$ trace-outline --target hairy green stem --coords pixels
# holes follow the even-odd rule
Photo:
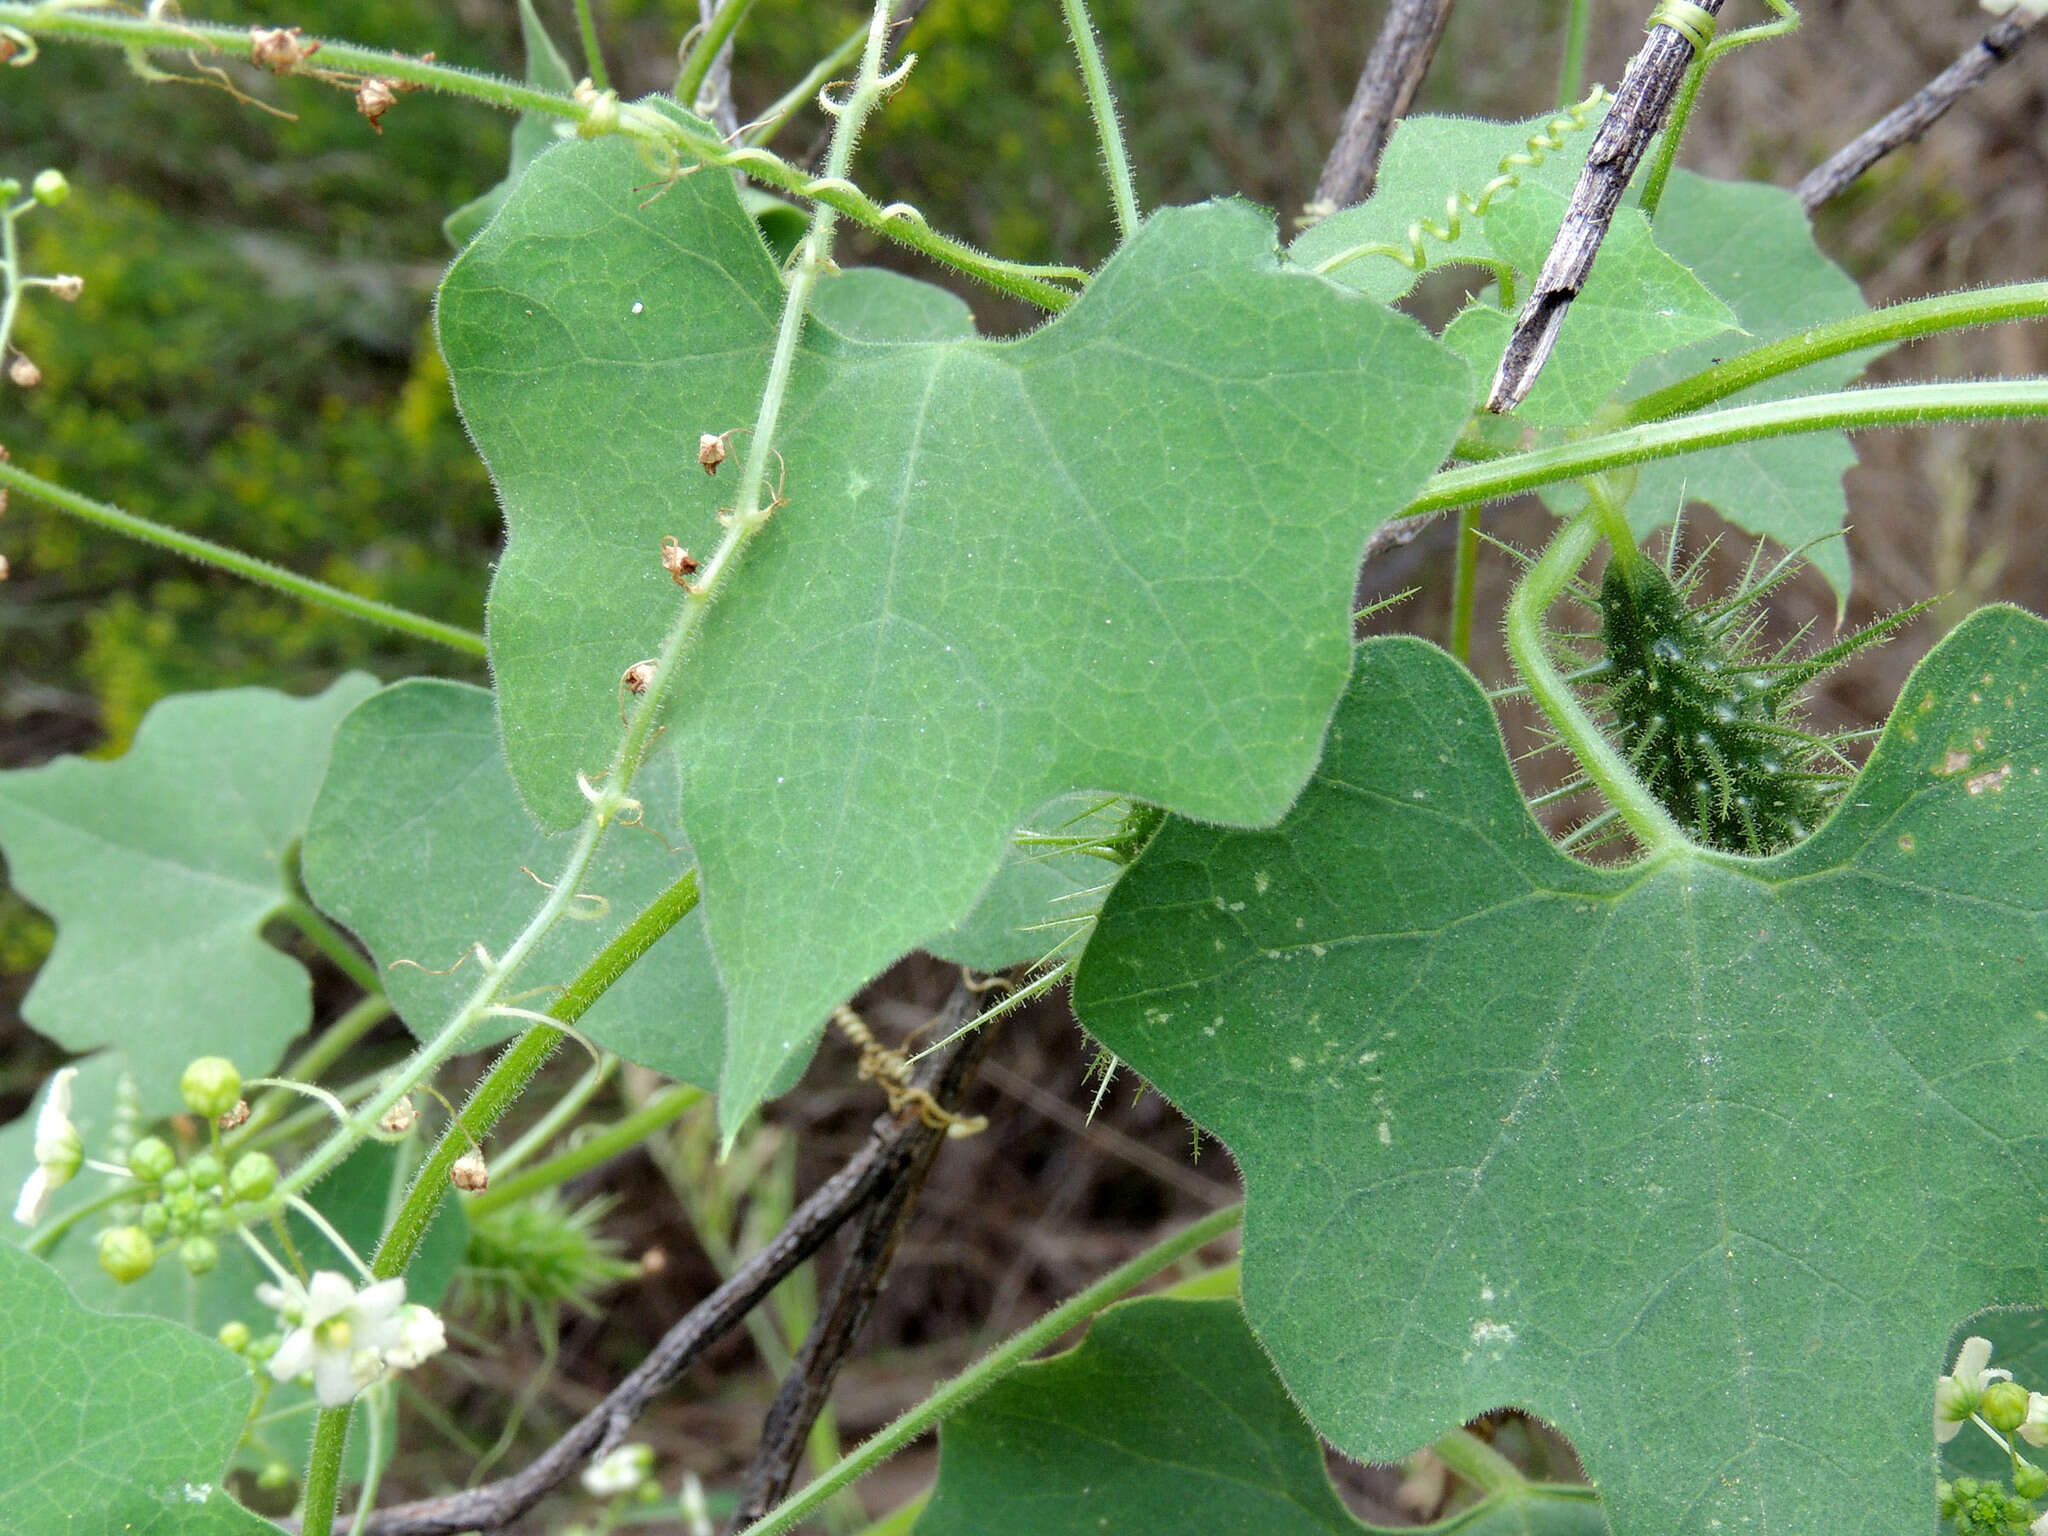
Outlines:
[[[638,1146],[649,1135],[679,1117],[707,1097],[703,1090],[689,1085],[674,1085],[622,1120],[597,1130],[568,1150],[516,1176],[496,1183],[470,1200],[466,1207],[472,1216],[480,1217],[538,1192],[558,1186]]]
[[[586,65],[586,73],[595,88],[601,91],[610,89],[610,82],[603,56],[590,0],[574,0],[574,9]]]
[[[1640,197],[1640,206],[1646,218],[1654,218],[1697,98],[1711,68],[1724,54],[1749,44],[1796,31],[1800,23],[1798,12],[1783,0],[1765,0],[1779,18],[1717,39],[1698,55],[1683,81],[1647,174]]]
[[[775,1536],[792,1528],[835,1493],[914,1441],[938,1422],[963,1407],[1057,1338],[1183,1257],[1235,1228],[1243,1218],[1242,1203],[1220,1209],[1130,1260],[1015,1335],[949,1381],[742,1532],[740,1536]]]
[[[1557,733],[1597,787],[1651,853],[1687,845],[1684,834],[1658,800],[1641,784],[1616,748],[1584,710],[1549,659],[1543,625],[1548,612],[1601,540],[1601,520],[1591,505],[1561,528],[1537,562],[1525,572],[1510,602],[1506,618],[1506,643],[1518,672]]]
[[[1949,331],[2011,321],[2048,318],[2048,282],[2027,282],[1945,294],[1898,304],[1811,328],[1749,350],[1627,404],[1624,421],[1633,424],[1667,419],[1703,408],[1752,386],[1821,361],[1869,348],[1890,346]]]
[[[1450,651],[1461,661],[1470,666],[1479,542],[1479,507],[1471,506],[1459,510],[1454,571]]]
[[[1093,25],[1083,0],[1062,0],[1068,30],[1078,59],[1092,115],[1095,120],[1119,231],[1119,243],[1130,240],[1140,221],[1133,180],[1112,89]]]
[[[18,312],[23,284],[20,264],[17,219],[36,205],[32,198],[12,207],[0,206],[0,370],[6,366],[12,346],[13,329]]]
[[[674,91],[677,101],[694,110],[698,95],[720,52],[756,0],[721,0],[720,4],[693,44],[680,69]]]
[[[302,1519],[299,1536],[330,1536],[339,1495],[342,1465],[349,1422],[355,1403],[340,1407],[321,1409],[315,1420],[302,1496]]]
[[[479,657],[486,653],[483,635],[419,615],[297,574],[257,557],[165,526],[89,498],[0,461],[0,485],[15,489],[57,510],[144,543],[151,544],[340,613]]]
[[[2048,416],[2048,378],[1872,387],[1750,405],[1624,428],[1567,444],[1438,472],[1400,515],[1416,515],[1495,500],[1557,482],[1650,461],[1732,444],[1813,432],[1911,426],[1946,420],[1981,420]]]
[[[573,123],[585,133],[621,132],[654,151],[700,163],[733,167],[765,186],[830,207],[879,234],[993,288],[1056,313],[1073,302],[1075,291],[1063,283],[1084,283],[1089,275],[1076,269],[1005,261],[931,229],[915,212],[894,204],[884,207],[843,179],[815,178],[758,147],[730,147],[714,132],[686,126],[662,112],[613,102],[602,93],[588,100],[476,71],[322,39],[317,65],[382,77],[462,97],[507,111],[533,113]],[[247,29],[199,23],[157,21],[110,12],[52,9],[18,0],[0,0],[0,21],[32,36],[178,55],[202,49],[246,59],[250,46]]]
[[[1493,1495],[1528,1487],[1528,1481],[1509,1459],[1466,1429],[1459,1428],[1431,1443],[1431,1451],[1452,1471],[1486,1495]]]
[[[280,1075],[301,1081],[312,1082],[393,1011],[390,1001],[380,990],[359,1000],[337,1018],[311,1042],[303,1053],[289,1064]],[[291,1090],[281,1088],[268,1091],[253,1104],[249,1118],[224,1138],[224,1147],[237,1149],[278,1118],[296,1097]]]
[[[1561,106],[1567,106],[1577,101],[1581,95],[1590,32],[1591,0],[1570,0],[1560,77],[1559,100]]]

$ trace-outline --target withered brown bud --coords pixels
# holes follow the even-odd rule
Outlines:
[[[379,77],[370,77],[362,82],[356,93],[357,110],[377,132],[381,134],[381,118],[395,103],[397,98],[393,83]]]
[[[626,691],[636,696],[643,695],[653,680],[656,672],[656,663],[652,661],[642,661],[627,669],[623,676],[623,680]]]
[[[456,1160],[450,1171],[451,1182],[459,1189],[469,1192],[479,1192],[487,1188],[489,1180],[488,1168],[480,1152],[472,1150]]]
[[[37,386],[42,380],[40,369],[24,354],[16,353],[7,365],[7,373],[9,380],[17,386],[25,389]]]
[[[707,473],[715,475],[718,468],[728,457],[728,449],[725,438],[717,434],[703,433],[700,438],[697,460]]]
[[[408,1095],[397,1100],[379,1119],[379,1128],[387,1133],[402,1134],[410,1130],[417,1119],[417,1111]]]
[[[643,1252],[639,1261],[639,1268],[643,1277],[651,1277],[664,1273],[668,1266],[668,1258],[664,1248],[658,1246],[651,1246]]]
[[[662,565],[678,585],[687,585],[687,578],[695,573],[702,564],[672,537],[664,537],[662,544]]]
[[[250,1115],[250,1107],[246,1099],[238,1099],[233,1108],[218,1117],[218,1127],[223,1132],[233,1131],[247,1121]]]
[[[321,43],[302,39],[299,27],[272,28],[250,27],[250,51],[252,63],[279,75],[289,75],[319,50]]]
[[[62,274],[53,278],[49,285],[51,291],[58,298],[66,302],[76,302],[82,293],[84,284],[81,275]]]

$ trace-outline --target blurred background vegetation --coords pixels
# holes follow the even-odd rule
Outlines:
[[[144,84],[110,52],[51,46],[31,68],[0,70],[0,175],[63,168],[76,195],[24,223],[30,269],[84,275],[77,306],[32,296],[18,338],[45,375],[40,389],[0,391],[0,440],[22,466],[96,497],[442,619],[479,626],[499,527],[489,480],[465,440],[432,339],[430,300],[449,252],[440,221],[501,176],[510,122],[479,107],[422,95],[404,96],[375,135],[341,92],[238,75],[288,121],[194,84]],[[17,497],[0,526],[13,577],[0,591],[0,767],[37,763],[61,751],[121,752],[149,704],[172,691],[252,682],[304,693],[346,668],[482,678],[479,666],[90,530]],[[856,174],[879,198],[912,200],[938,225],[1012,258],[1095,263],[1114,234],[1084,101],[1053,0],[931,0],[907,39],[921,63],[871,131]],[[1289,215],[1310,194],[1385,0],[1095,0],[1146,206],[1238,192]],[[929,1282],[896,1283],[874,1326],[892,1349],[1003,1324],[1127,1254],[1149,1224],[1205,1210],[1202,1194],[1133,1175],[1135,1146],[1160,1167],[1188,1164],[1187,1129],[1156,1100],[1108,1107],[1098,1125],[977,1139],[962,1191],[933,1197],[952,1235],[905,1263]],[[2048,610],[2048,553],[2033,508],[2044,465],[2039,429],[2017,426],[1870,437],[1850,484],[1856,620],[1941,592],[1946,607],[1832,682],[1816,716],[1832,724],[1881,719],[1905,671],[1953,618],[1991,597]],[[1821,240],[1879,302],[1947,288],[2038,276],[2048,240],[2048,47],[2037,43],[1911,150],[1895,157],[1821,217]],[[1972,0],[1809,0],[1802,33],[1723,64],[1697,115],[1684,159],[1701,170],[1788,184],[1953,58],[1987,23]],[[522,65],[514,0],[187,0],[194,19],[282,25],[517,74]],[[1520,117],[1553,102],[1566,0],[1464,0],[1417,109]],[[740,35],[734,92],[742,120],[774,99],[865,17],[856,0],[759,0]],[[697,0],[595,0],[613,78],[627,95],[667,88]],[[52,1060],[12,1015],[49,938],[41,918],[0,889],[0,1111]],[[1879,365],[1880,378],[2043,372],[2048,360],[2034,327],[1942,339]],[[1085,1100],[1076,1032],[1054,1015],[1013,1028],[996,1081],[1043,1115],[1034,1083]],[[1386,622],[1441,637],[1449,588],[1447,527],[1371,566],[1374,590],[1423,589]],[[871,1107],[843,1085],[791,1097],[777,1112],[806,1133],[805,1183],[844,1150],[819,1125],[856,1139]],[[1649,0],[1599,0],[1589,77],[1614,81],[1638,43]],[[668,1428],[745,1459],[759,1402],[750,1398]],[[673,1308],[648,1296],[603,1348],[625,1353]],[[1541,536],[1542,514],[1508,507],[1489,515],[1488,530],[1527,544]],[[885,1417],[894,1391],[853,1379],[850,1428]],[[1834,622],[1833,599],[1816,581],[1789,592],[1789,618]],[[991,332],[1032,323],[1020,305],[968,292]],[[794,120],[775,147],[798,159],[820,142],[815,110]],[[921,269],[851,229],[842,257]],[[568,0],[537,0],[565,55],[576,57]],[[1506,670],[1492,625],[1483,623],[1474,665],[1491,680]],[[1480,599],[1498,612],[1512,568],[1489,554]],[[633,1242],[679,1241],[650,1204]],[[1441,319],[1456,295],[1426,283],[1416,303]],[[853,1081],[828,1046],[818,1072]],[[1231,1175],[1218,1158],[1181,1182]],[[1763,7],[1729,0],[1731,25]]]

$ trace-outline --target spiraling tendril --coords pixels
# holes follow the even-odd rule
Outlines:
[[[1584,100],[1552,117],[1525,141],[1525,148],[1503,156],[1497,166],[1498,174],[1473,195],[1461,188],[1448,196],[1444,222],[1421,218],[1409,225],[1405,244],[1378,242],[1362,244],[1336,253],[1314,267],[1314,272],[1324,276],[1360,258],[1383,255],[1420,274],[1431,264],[1427,239],[1449,246],[1462,238],[1465,216],[1483,218],[1499,195],[1520,185],[1524,172],[1541,166],[1551,153],[1563,147],[1567,134],[1584,129],[1595,112],[1611,98],[1603,86],[1595,86]]]

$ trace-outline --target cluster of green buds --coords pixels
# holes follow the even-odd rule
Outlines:
[[[30,181],[25,199],[19,179],[0,176],[0,220],[5,222],[4,297],[0,297],[0,359],[4,359],[7,378],[19,388],[32,388],[41,382],[42,372],[32,359],[11,345],[11,323],[20,290],[32,287],[46,288],[66,302],[75,302],[83,292],[83,279],[77,275],[25,276],[19,272],[15,258],[14,221],[40,207],[55,208],[68,201],[72,188],[61,171],[46,167]]]
[[[2048,1447],[2048,1394],[2027,1389],[2006,1370],[1990,1367],[1992,1345],[1979,1335],[1965,1339],[1950,1373],[1937,1378],[1934,1407],[1935,1437],[1940,1444],[1952,1442],[1966,1423],[1973,1423],[2005,1453],[2010,1467],[2011,1490],[1981,1479],[1961,1478],[1938,1485],[1941,1517],[1960,1536],[2048,1536],[2048,1514],[2037,1513],[2035,1501],[2048,1497],[2048,1473],[2018,1452],[2016,1439],[2036,1448]]]
[[[180,1093],[188,1109],[207,1122],[210,1132],[207,1145],[181,1161],[172,1144],[154,1134],[137,1139],[127,1150],[127,1173],[140,1188],[141,1202],[132,1210],[132,1219],[100,1234],[98,1264],[118,1282],[127,1285],[148,1275],[160,1259],[171,1253],[193,1275],[211,1271],[219,1261],[218,1237],[234,1228],[271,1196],[278,1182],[278,1167],[267,1154],[251,1150],[230,1162],[221,1150],[220,1130],[245,1115],[239,1071],[223,1057],[202,1057],[190,1064],[180,1079]]]

